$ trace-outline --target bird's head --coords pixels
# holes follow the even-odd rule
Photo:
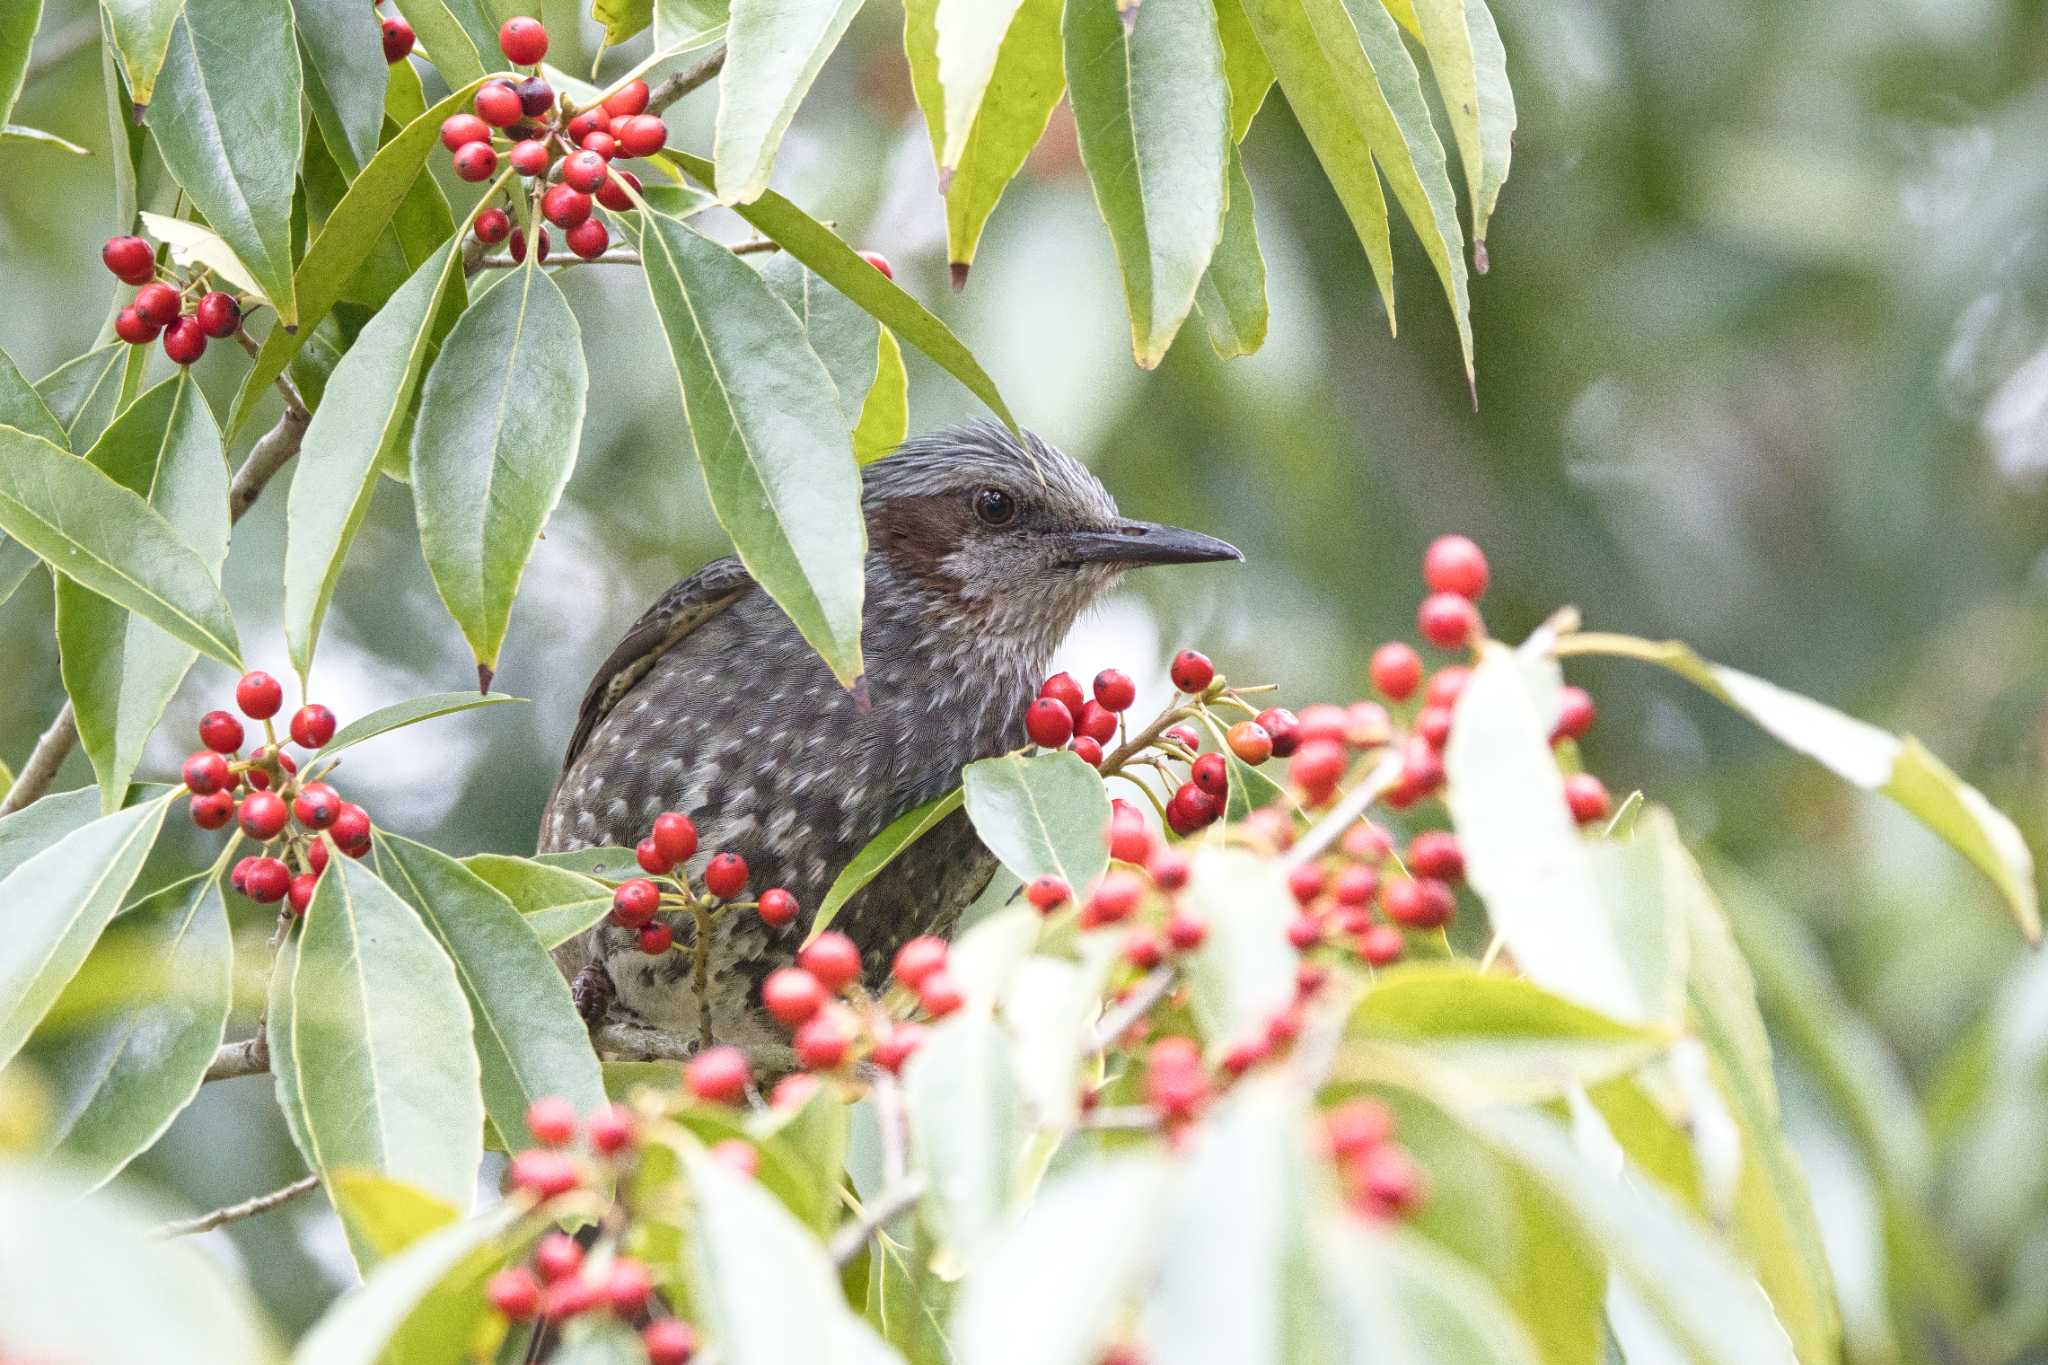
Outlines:
[[[903,580],[930,595],[949,617],[1010,643],[1044,652],[1056,645],[1075,619],[1125,571],[1139,566],[1243,559],[1239,551],[1224,541],[1194,531],[1124,518],[1103,485],[1084,466],[1035,436],[1018,437],[992,423],[976,423],[908,441],[895,454],[864,468],[864,503],[871,549]]]

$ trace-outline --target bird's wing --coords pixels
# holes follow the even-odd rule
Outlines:
[[[701,624],[716,615],[756,585],[738,558],[728,557],[713,561],[674,585],[644,613],[597,670],[582,701],[577,724],[563,761],[564,772],[573,765],[595,728],[637,682],[649,672],[660,657]]]

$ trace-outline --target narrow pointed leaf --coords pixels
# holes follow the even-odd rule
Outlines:
[[[43,7],[42,0],[18,0],[0,14],[0,126],[7,123],[26,77],[34,38],[40,21]]]
[[[484,1119],[470,1015],[457,974],[437,941],[403,900],[359,860],[336,855],[323,876],[305,918],[289,989],[288,1049],[281,1050],[273,1039],[272,1068],[298,1095],[307,1161],[320,1174],[357,1166],[407,1181],[465,1211],[473,1201]]]
[[[481,695],[467,691],[429,694],[379,708],[358,718],[340,729],[319,752],[324,760],[354,745],[391,731],[436,718],[485,707],[525,703],[527,699],[506,694]]]
[[[225,278],[231,284],[265,302],[269,301],[266,291],[223,238],[203,225],[144,210],[140,215],[144,228],[149,234],[169,247],[172,261],[181,266],[203,265]]]
[[[383,58],[378,15],[322,0],[292,0],[299,41],[304,52],[306,92],[324,139],[350,178],[359,172],[377,151],[383,124],[388,65]]]
[[[60,573],[154,623],[168,633],[237,670],[241,668],[234,622],[208,563],[163,516],[140,497],[86,462],[39,438],[0,427],[0,528],[24,543]]]
[[[552,949],[602,920],[611,908],[612,887],[575,871],[510,855],[478,854],[462,860],[462,864],[503,895],[521,917],[522,921],[544,948]]]
[[[1244,172],[1239,151],[1233,144],[1229,158],[1229,197],[1222,237],[1198,288],[1195,306],[1207,329],[1212,346],[1220,358],[1228,359],[1255,353],[1265,340],[1268,323],[1265,265],[1257,237],[1252,188]]]
[[[0,426],[9,426],[40,437],[60,447],[67,446],[67,438],[42,398],[25,378],[4,350],[0,350]],[[26,577],[37,561],[33,552],[8,537],[0,536],[0,602],[4,602]]]
[[[1065,15],[1066,65],[1080,151],[1122,270],[1136,359],[1147,369],[1159,363],[1185,319],[1222,233],[1230,109],[1212,0],[1151,0],[1142,23],[1127,31],[1112,0],[1072,0]]]
[[[983,843],[1012,872],[1026,883],[1043,874],[1061,876],[1077,896],[1085,893],[1107,868],[1108,798],[1100,775],[1074,754],[1063,752],[1027,756],[1005,755],[968,764],[962,774],[966,809]]]
[[[511,1234],[520,1210],[507,1202],[487,1212],[429,1233],[394,1257],[377,1265],[360,1285],[340,1297],[302,1339],[293,1357],[294,1365],[377,1365],[386,1361],[453,1362],[464,1359],[464,1348],[491,1310],[483,1292],[486,1279],[514,1255],[521,1245]]]
[[[830,374],[809,347],[796,319],[745,261],[674,220],[651,213],[641,236],[646,278],[682,389],[683,406],[714,511],[747,568],[844,684],[850,685],[861,675],[860,627],[866,535],[848,425],[837,405]]]
[[[714,135],[717,194],[728,205],[754,202],[766,188],[774,157],[799,104],[860,7],[861,0],[734,0],[727,32],[727,56],[719,81],[719,102]]]
[[[301,147],[301,70],[290,0],[212,0],[183,8],[174,26],[147,121],[166,165],[214,230],[226,240],[262,287],[284,325],[297,323],[289,220]]]
[[[304,927],[302,922],[285,932],[273,961],[267,994],[265,1016],[273,1092],[295,1147],[305,1156],[311,1151],[303,1097],[298,1086],[293,1023],[295,1018],[294,987]]]
[[[113,418],[125,366],[137,349],[116,340],[87,354],[74,358],[36,382],[35,389],[65,433],[63,445],[76,453],[90,447]]]
[[[566,1096],[580,1113],[589,1113],[605,1102],[601,1073],[586,1027],[571,998],[567,982],[509,900],[458,861],[427,846],[395,836],[380,835],[380,864],[391,885],[410,902],[451,959],[469,1002],[486,1113],[513,1151],[532,1143],[523,1119],[530,1104],[545,1096]]]
[[[857,462],[864,466],[891,453],[907,438],[908,418],[908,378],[900,346],[892,333],[885,328],[879,330],[877,368],[853,431],[853,443]]]
[[[185,0],[101,0],[101,6],[112,35],[112,46],[118,58],[134,104],[139,108],[151,104],[155,83],[169,47],[173,25],[185,7]]]
[[[83,1024],[30,1043],[38,1069],[52,1083],[54,1117],[50,1138],[57,1154],[93,1183],[110,1178],[154,1143],[198,1093],[205,1072],[223,1038],[233,992],[233,951],[226,909],[217,874],[204,874],[171,886],[128,910],[94,949],[87,970],[103,959],[122,972],[129,994],[125,1009],[97,1013]]]
[[[435,314],[457,280],[459,255],[452,241],[426,262],[372,319],[334,369],[330,397],[317,408],[305,432],[292,480],[287,513],[287,542],[283,572],[285,632],[293,663],[303,679],[310,670],[321,625],[349,546],[366,513],[380,463],[402,442],[408,413],[418,390]]]
[[[496,42],[497,20],[487,19],[476,0],[406,0],[402,10],[414,27],[422,48],[451,88],[469,84],[491,71],[504,69],[506,65]]]
[[[428,1235],[458,1221],[459,1213],[448,1203],[409,1184],[365,1170],[347,1169],[335,1172],[324,1186],[338,1216],[342,1219],[353,1245],[369,1251],[375,1261],[387,1260]]]
[[[1507,176],[1517,116],[1500,38],[1485,0],[1413,0],[1424,46],[1464,165],[1471,209],[1476,268],[1485,271],[1485,228]]]
[[[942,167],[957,168],[968,144],[1006,36],[1020,8],[1022,0],[938,0],[933,14],[938,77],[944,94],[943,139],[939,160]]]
[[[0,1066],[13,1057],[77,971],[123,902],[161,828],[169,800],[160,798],[101,817],[75,830],[20,863],[0,881],[0,906],[7,907],[7,938],[0,952]]]
[[[895,819],[863,847],[838,875],[818,908],[808,939],[814,939],[828,928],[840,908],[905,850],[933,828],[960,809],[964,800],[964,789],[956,788],[951,792],[915,807]]]
[[[811,347],[832,377],[849,428],[858,424],[868,393],[875,384],[880,354],[880,327],[870,315],[789,255],[778,253],[762,268],[761,278],[796,316]]]
[[[423,386],[413,441],[412,473],[423,553],[437,589],[480,664],[495,668],[521,576],[575,464],[588,382],[579,326],[553,279],[530,263],[466,311],[442,347]]]
[[[1217,22],[1223,53],[1224,76],[1230,92],[1232,142],[1241,143],[1274,82],[1273,70],[1264,53],[1245,9],[1246,0],[1216,0]]]
[[[82,158],[92,155],[90,149],[50,132],[30,126],[17,124],[0,125],[0,139],[35,142],[60,149]]]

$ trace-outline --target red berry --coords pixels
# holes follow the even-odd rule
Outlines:
[[[659,908],[660,892],[655,883],[645,878],[634,878],[624,882],[615,890],[610,915],[612,922],[627,928],[638,928],[649,923]]]
[[[1446,884],[1430,877],[1390,880],[1380,888],[1381,907],[1388,919],[1401,926],[1414,929],[1435,929],[1447,924],[1455,912],[1455,896]]]
[[[814,1016],[831,996],[815,975],[801,967],[784,967],[771,972],[763,982],[760,991],[762,1003],[769,1013],[786,1026],[794,1028]]]
[[[1430,679],[1424,691],[1424,705],[1452,709],[1470,678],[1471,669],[1460,665],[1451,665],[1437,671]]]
[[[311,831],[329,827],[339,815],[342,803],[339,795],[333,787],[323,782],[313,782],[303,786],[292,804],[293,813],[300,824]]]
[[[1196,786],[1212,797],[1221,798],[1228,792],[1228,771],[1224,756],[1218,753],[1207,753],[1197,758],[1191,768],[1191,777]]]
[[[1207,922],[1190,912],[1176,910],[1167,918],[1166,929],[1168,942],[1175,951],[1186,952],[1198,948],[1206,938]]]
[[[665,875],[673,870],[674,864],[662,855],[656,842],[651,838],[641,840],[636,847],[636,860],[643,871],[655,876]]]
[[[1174,799],[1180,803],[1187,817],[1198,828],[1214,822],[1223,812],[1218,798],[1191,780],[1176,791]]]
[[[610,132],[594,128],[578,142],[579,149],[596,154],[608,162],[616,155],[618,148],[617,141]]]
[[[555,93],[550,85],[539,76],[530,76],[517,83],[514,87],[520,97],[523,111],[529,117],[537,118],[547,113],[554,107]]]
[[[263,904],[275,903],[287,896],[293,877],[286,865],[279,858],[267,857],[256,857],[243,872],[241,891],[249,898]]]
[[[154,271],[154,253],[147,240],[136,236],[118,236],[108,239],[102,249],[102,260],[108,270],[125,283],[138,286],[149,281]]]
[[[336,717],[328,707],[317,703],[303,706],[290,719],[289,729],[294,742],[307,749],[318,749],[332,739],[336,729]]]
[[[543,216],[558,226],[570,228],[589,220],[593,204],[592,197],[562,183],[551,187],[542,195],[541,208]]]
[[[1320,740],[1342,744],[1346,742],[1348,726],[1346,714],[1343,709],[1330,703],[1318,702],[1305,707],[1299,715],[1297,735],[1300,745],[1307,745]]]
[[[1272,737],[1257,721],[1241,721],[1231,726],[1224,737],[1234,756],[1247,764],[1255,766],[1266,761],[1276,750]]]
[[[1382,1217],[1398,1216],[1419,1206],[1426,1198],[1427,1182],[1422,1170],[1398,1143],[1386,1142],[1371,1148],[1356,1161],[1355,1176],[1364,1211],[1370,1215]]]
[[[307,872],[292,877],[288,886],[287,901],[294,914],[302,917],[306,914],[317,888],[318,880],[317,874]]]
[[[653,1290],[652,1278],[645,1264],[633,1257],[619,1257],[613,1261],[608,1271],[603,1290],[604,1296],[613,1312],[622,1317],[631,1318],[642,1310]]]
[[[1071,891],[1067,881],[1055,875],[1047,874],[1033,879],[1025,889],[1028,902],[1042,914],[1050,914],[1066,903],[1071,897]]]
[[[838,1011],[820,1011],[797,1027],[792,1039],[792,1047],[799,1065],[807,1070],[815,1071],[836,1069],[847,1059],[852,1047],[852,1031]]]
[[[1478,614],[1470,599],[1454,593],[1439,592],[1426,597],[1418,608],[1417,621],[1418,630],[1427,641],[1441,649],[1452,650],[1467,647],[1480,626]]]
[[[328,865],[330,857],[327,842],[315,840],[308,845],[306,857],[311,871],[316,877],[323,873]]]
[[[159,328],[167,326],[180,317],[182,302],[179,292],[168,284],[153,281],[142,286],[135,295],[132,306],[144,320]]]
[[[1090,736],[1078,735],[1069,743],[1069,751],[1093,768],[1100,768],[1105,757],[1101,744]]]
[[[719,1045],[700,1053],[687,1064],[684,1079],[687,1090],[698,1099],[716,1103],[737,1104],[744,1100],[750,1077],[749,1067],[744,1054],[731,1045]]]
[[[716,898],[731,899],[741,894],[745,888],[749,873],[745,860],[735,852],[720,852],[712,857],[704,869],[703,877],[706,889]]]
[[[199,326],[211,338],[223,338],[233,336],[241,327],[241,313],[239,305],[232,295],[219,291],[204,294],[196,307],[194,316]]]
[[[591,1148],[602,1155],[613,1155],[631,1146],[636,1136],[636,1122],[631,1111],[621,1104],[612,1103],[594,1112],[588,1120],[586,1131]]]
[[[560,1323],[592,1311],[598,1306],[601,1296],[598,1286],[582,1277],[571,1277],[549,1284],[542,1292],[541,1315],[547,1322]]]
[[[1049,697],[1039,697],[1028,705],[1025,717],[1025,728],[1033,743],[1049,750],[1063,747],[1073,735],[1073,717],[1064,704]]]
[[[472,230],[478,240],[488,245],[495,244],[504,240],[509,236],[511,229],[510,217],[502,210],[494,207],[479,213],[473,223]]]
[[[1440,831],[1428,831],[1415,836],[1409,846],[1406,861],[1410,871],[1418,877],[1427,877],[1449,882],[1459,881],[1464,877],[1465,863],[1461,848],[1455,835]]]
[[[566,136],[572,144],[580,145],[582,138],[594,130],[611,131],[611,117],[601,108],[581,112],[570,119],[566,128]]]
[[[698,849],[698,836],[694,824],[688,816],[675,812],[666,812],[656,817],[653,824],[651,836],[656,846],[667,860],[678,865],[688,861]]]
[[[892,1073],[898,1073],[928,1036],[929,1031],[924,1026],[914,1022],[905,1021],[893,1024],[886,1033],[877,1039],[871,1053],[871,1061]]]
[[[648,1365],[687,1365],[696,1352],[696,1334],[689,1324],[677,1318],[662,1318],[649,1323],[642,1333],[641,1341],[648,1358]]]
[[[1094,740],[1099,744],[1107,744],[1115,738],[1117,731],[1116,713],[1096,699],[1084,703],[1075,716],[1077,732]]]
[[[667,131],[664,121],[654,115],[639,114],[614,122],[612,130],[625,154],[630,157],[648,156],[660,151],[666,143]]]
[[[1133,925],[1126,935],[1122,950],[1125,960],[1141,971],[1149,971],[1163,960],[1163,952],[1159,939],[1147,925]]]
[[[1373,900],[1378,884],[1378,872],[1373,866],[1350,864],[1339,869],[1331,885],[1331,894],[1340,906],[1362,906]]]
[[[540,1148],[530,1148],[515,1155],[510,1163],[509,1176],[513,1187],[543,1198],[551,1198],[577,1188],[581,1182],[581,1176],[573,1159],[563,1152]]]
[[[1395,1126],[1395,1115],[1384,1103],[1371,1099],[1354,1099],[1335,1106],[1324,1117],[1325,1143],[1332,1157],[1345,1160],[1354,1159],[1392,1138]]]
[[[605,159],[593,152],[579,151],[567,156],[562,163],[562,183],[577,191],[588,193],[595,190],[603,183],[606,173]]]
[[[444,147],[452,153],[464,146],[479,143],[488,144],[490,137],[490,127],[480,118],[470,113],[457,113],[444,120],[440,128],[439,137]]]
[[[1255,718],[1256,723],[1267,732],[1271,742],[1273,756],[1285,758],[1293,755],[1301,741],[1299,722],[1292,712],[1283,708],[1268,708]]]
[[[1201,737],[1191,726],[1184,724],[1177,724],[1163,731],[1163,738],[1173,741],[1183,746],[1191,752],[1199,752],[1201,748]]]
[[[1384,643],[1376,649],[1371,658],[1369,671],[1374,687],[1390,700],[1401,701],[1412,695],[1422,677],[1422,661],[1416,651],[1403,641]]]
[[[770,888],[762,893],[758,900],[757,912],[764,922],[774,927],[779,927],[793,921],[799,913],[799,906],[793,895],[783,888]],[[745,879],[742,873],[742,886]]]
[[[234,817],[235,805],[233,795],[227,789],[193,796],[189,806],[190,817],[195,825],[201,829],[212,830],[223,828]]]
[[[537,139],[530,139],[515,143],[509,154],[509,159],[516,172],[522,176],[530,178],[544,174],[551,163],[549,152],[545,143]]]
[[[1134,874],[1114,869],[1103,875],[1083,905],[1082,922],[1084,926],[1102,925],[1125,919],[1138,908],[1146,889],[1144,881]]]
[[[238,708],[248,717],[259,720],[267,719],[275,715],[281,707],[283,698],[282,687],[274,677],[263,671],[252,671],[244,675],[237,684],[235,695]]]
[[[590,218],[569,230],[565,235],[565,239],[572,252],[581,258],[588,260],[600,257],[609,245],[609,234],[606,226],[600,219]]]
[[[1451,708],[1431,705],[1423,707],[1416,715],[1414,723],[1414,732],[1434,749],[1441,750],[1447,742],[1455,714]]]
[[[940,970],[926,977],[916,991],[921,1008],[933,1019],[942,1018],[958,1010],[965,1002],[964,992],[948,971]]]
[[[1124,862],[1141,865],[1148,861],[1155,842],[1150,830],[1141,816],[1127,806],[1114,808],[1108,834],[1108,844],[1111,857]]]
[[[1191,837],[1202,828],[1203,822],[1186,804],[1177,792],[1167,803],[1164,810],[1165,824],[1174,835],[1181,838]]]
[[[1445,535],[1432,542],[1425,552],[1423,563],[1424,581],[1432,592],[1455,594],[1476,602],[1488,587],[1490,574],[1485,556],[1476,543],[1463,535]]]
[[[1563,781],[1567,805],[1575,821],[1583,825],[1605,819],[1609,815],[1611,807],[1610,797],[1603,783],[1593,774],[1580,772],[1570,775]]]
[[[1558,715],[1552,735],[1553,740],[1568,738],[1576,740],[1584,736],[1590,729],[1596,717],[1594,701],[1584,689],[1574,686],[1564,686],[1558,694]]]
[[[542,1279],[550,1282],[562,1280],[577,1274],[583,1265],[584,1257],[583,1249],[573,1236],[554,1230],[543,1236],[536,1246],[533,1255],[534,1266]]]
[[[1301,747],[1290,761],[1289,774],[1291,782],[1310,798],[1310,805],[1319,804],[1328,798],[1343,775],[1348,761],[1343,744],[1332,740],[1320,739]]]
[[[650,91],[645,80],[635,79],[626,83],[602,101],[602,107],[608,115],[615,117],[629,117],[643,113],[648,106]]]
[[[487,142],[471,142],[456,151],[453,160],[454,169],[458,178],[471,182],[482,182],[496,173],[498,162],[497,153]]]
[[[1147,861],[1146,867],[1148,874],[1160,889],[1171,892],[1182,888],[1188,883],[1192,869],[1190,860],[1184,852],[1174,847],[1161,847],[1155,851]]]
[[[1215,675],[1214,665],[1206,655],[1191,649],[1179,651],[1172,661],[1169,670],[1174,686],[1181,692],[1192,695],[1201,693],[1210,685]]]
[[[837,993],[861,977],[861,952],[848,936],[836,931],[827,931],[802,948],[797,955],[797,965],[813,974],[830,992]]]
[[[507,59],[517,65],[531,65],[540,62],[548,50],[548,35],[543,25],[534,18],[522,16],[509,19],[499,29],[499,42],[501,50]]]
[[[1405,950],[1405,942],[1398,930],[1387,924],[1372,924],[1359,934],[1357,944],[1359,953],[1366,961],[1375,966],[1386,966],[1399,959]]]
[[[537,1142],[547,1146],[559,1147],[572,1141],[576,1132],[578,1116],[574,1105],[563,1096],[543,1096],[532,1102],[527,1109],[524,1119],[528,1130]]]
[[[1127,674],[1115,669],[1106,669],[1099,673],[1093,681],[1093,691],[1095,699],[1107,712],[1119,713],[1128,708],[1135,700],[1135,684]],[[1108,735],[1096,736],[1106,742]]]
[[[522,1267],[508,1267],[492,1275],[487,1286],[487,1297],[492,1306],[502,1315],[515,1321],[523,1321],[532,1318],[538,1311],[540,1299],[540,1286],[531,1272]]]
[[[258,841],[267,841],[275,837],[283,830],[288,818],[288,810],[282,798],[271,792],[261,791],[251,793],[243,799],[239,811],[239,823],[244,832]]]
[[[1050,697],[1066,705],[1070,713],[1078,717],[1086,700],[1078,683],[1069,673],[1061,672],[1047,678],[1037,693],[1041,697]]]
[[[192,754],[183,764],[181,774],[186,787],[195,794],[202,795],[218,792],[230,786],[233,780],[226,758],[210,749]]]
[[[355,803],[344,802],[329,831],[329,835],[344,854],[359,857],[368,850],[371,840],[371,821],[366,811]]]
[[[173,320],[162,333],[162,346],[167,357],[180,366],[193,364],[203,355],[207,342],[206,334],[194,318],[180,317]]]
[[[117,316],[115,327],[116,334],[123,341],[133,345],[142,345],[155,340],[161,329],[143,317],[132,306],[123,308]]]
[[[612,168],[604,182],[595,193],[595,198],[600,205],[615,212],[630,211],[636,207],[629,191],[637,192],[641,187],[641,181],[632,173]]]
[[[897,949],[892,962],[892,975],[904,986],[914,991],[931,975],[943,969],[947,961],[948,946],[944,940],[929,934],[908,939]]]
[[[513,86],[504,81],[493,81],[484,85],[474,97],[475,112],[484,123],[497,128],[506,128],[519,121],[524,115],[523,105]]]
[[[665,922],[657,920],[641,927],[638,933],[637,946],[642,953],[649,956],[660,956],[669,951],[673,944],[673,929]]]
[[[1397,808],[1404,808],[1441,787],[1445,775],[1441,759],[1436,750],[1420,736],[1409,739],[1403,746],[1401,771],[1396,786],[1385,796],[1388,804]]]
[[[404,18],[394,16],[383,20],[381,26],[382,51],[388,64],[395,64],[406,59],[414,49],[416,39],[414,31]]]
[[[893,267],[887,257],[878,252],[868,251],[862,251],[858,253],[862,260],[869,264],[889,279],[893,281],[894,276]]]

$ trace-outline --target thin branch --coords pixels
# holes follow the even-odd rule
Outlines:
[[[1176,975],[1174,967],[1163,965],[1152,969],[1115,1009],[1106,1014],[1084,1050],[1084,1057],[1106,1050],[1152,1008],[1172,988]]]
[[[1283,860],[1283,866],[1290,870],[1319,856],[1338,841],[1342,836],[1369,808],[1392,788],[1400,777],[1402,760],[1398,750],[1390,749],[1340,802],[1297,840]]]
[[[269,1070],[270,1055],[266,1034],[260,1033],[252,1038],[222,1045],[217,1051],[203,1078],[205,1082],[262,1074]]]
[[[78,737],[72,704],[68,700],[42,735],[4,798],[0,798],[0,816],[5,816],[25,807],[45,793],[74,746]]]
[[[310,1174],[282,1188],[190,1219],[167,1222],[153,1229],[153,1237],[165,1239],[202,1233],[270,1211],[314,1189],[319,1183],[318,1174]]]
[[[842,1226],[831,1240],[829,1251],[835,1266],[843,1267],[857,1257],[873,1235],[913,1207],[924,1192],[925,1184],[922,1176],[910,1175],[898,1184],[887,1188],[870,1203],[859,1218]]]
[[[271,478],[298,453],[310,416],[304,406],[288,406],[276,424],[260,438],[232,481],[229,498],[231,523],[240,519],[255,502]]]
[[[582,258],[571,256],[554,260],[552,264],[595,265],[628,264],[641,264],[641,256],[628,248],[607,252],[595,258]],[[513,257],[508,253],[479,255],[474,269],[508,269],[523,265],[524,261]]]
[[[722,68],[726,58],[726,49],[722,44],[717,50],[692,67],[667,77],[650,92],[646,112],[657,116],[669,106],[715,78]]]
[[[623,1021],[611,1021],[600,1026],[591,1033],[593,1046],[600,1056],[617,1060],[687,1060],[700,1050],[696,1036]]]

